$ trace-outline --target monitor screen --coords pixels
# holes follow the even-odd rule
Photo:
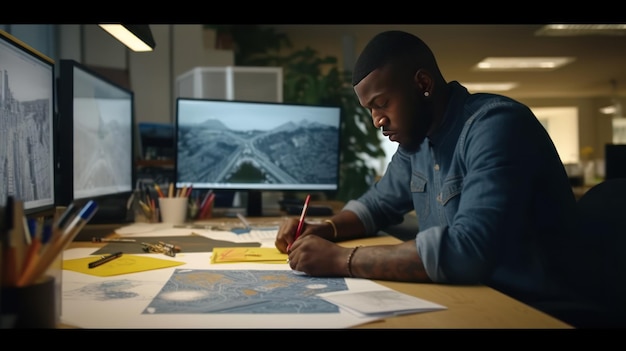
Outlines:
[[[22,201],[25,214],[53,214],[55,202],[54,141],[54,118],[55,84],[54,61],[7,33],[0,30],[0,204],[4,204],[7,196],[11,195],[17,200]]]
[[[248,191],[248,215],[258,215],[262,212],[259,191],[337,191],[339,183],[341,109],[337,106],[319,106],[264,102],[178,98],[176,106],[176,182],[178,187],[191,185],[194,189],[239,190]]]
[[[58,186],[59,205],[66,205],[72,202],[84,202],[90,199],[99,199],[99,209],[91,222],[97,222],[98,215],[106,215],[107,210],[105,200],[118,199],[113,205],[120,213],[117,217],[121,217],[125,206],[119,206],[132,192],[134,185],[133,147],[135,134],[134,93],[91,69],[73,60],[61,59],[59,63],[58,102],[58,143],[59,147],[58,162],[59,179]]]

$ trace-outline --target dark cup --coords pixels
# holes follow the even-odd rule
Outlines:
[[[56,328],[56,318],[55,313],[56,307],[55,292],[56,294],[54,277],[46,276],[44,278],[31,285],[23,287],[2,287],[0,298],[0,320],[2,328]]]

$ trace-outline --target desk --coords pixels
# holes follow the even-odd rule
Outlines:
[[[414,314],[394,317],[359,325],[354,328],[523,328],[572,328],[569,325],[486,286],[451,286],[447,285],[375,281],[380,284],[395,290],[446,306],[447,310]],[[401,242],[399,239],[386,235],[369,238],[347,241],[340,244],[348,246],[365,245],[392,244]],[[73,242],[69,248],[92,247],[97,247],[104,245],[85,242]],[[220,221],[224,219],[213,219],[205,222]]]

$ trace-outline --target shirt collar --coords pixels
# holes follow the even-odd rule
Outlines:
[[[457,81],[452,81],[447,84],[449,88],[450,94],[445,111],[443,123],[441,125],[435,133],[427,138],[430,143],[434,145],[439,145],[448,133],[456,124],[456,122],[462,121],[462,119],[465,102],[470,95],[469,91]]]

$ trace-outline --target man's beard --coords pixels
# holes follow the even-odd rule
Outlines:
[[[410,130],[408,134],[411,139],[406,143],[400,143],[399,147],[403,148],[406,151],[411,153],[418,152],[422,143],[427,136],[427,134],[432,125],[433,119],[432,104],[429,99],[428,101],[424,101],[423,107],[419,113],[423,119],[421,122],[417,122],[418,118],[417,113],[414,114],[414,119],[409,126]]]

